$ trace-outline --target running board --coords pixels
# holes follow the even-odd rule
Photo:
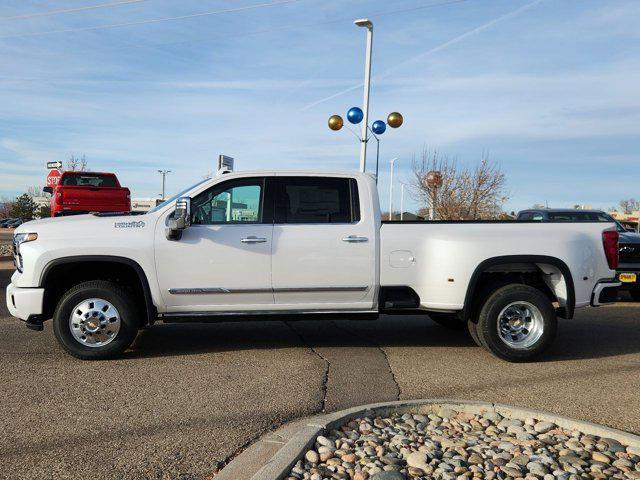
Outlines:
[[[329,311],[283,311],[249,312],[245,311],[239,312],[182,312],[161,314],[157,317],[165,323],[190,322],[214,322],[237,321],[278,321],[285,320],[289,321],[294,320],[376,320],[379,316],[379,311],[353,310],[339,311],[331,310]]]

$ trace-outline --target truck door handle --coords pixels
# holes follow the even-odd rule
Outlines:
[[[248,237],[242,238],[241,241],[243,243],[263,243],[267,242],[267,239],[263,237],[249,236]]]
[[[369,238],[365,237],[362,237],[354,235],[350,235],[341,239],[343,240],[341,241],[352,243],[358,243],[367,242]]]

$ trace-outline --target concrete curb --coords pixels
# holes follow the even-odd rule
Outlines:
[[[435,413],[445,408],[460,412],[479,414],[495,412],[505,417],[524,420],[531,417],[538,420],[551,422],[565,429],[576,430],[584,433],[616,440],[623,444],[640,448],[640,436],[590,422],[575,420],[546,412],[495,403],[446,399],[431,399],[378,403],[360,406],[324,415],[314,416],[287,424],[275,431],[265,434],[226,466],[216,476],[216,480],[283,480],[295,464],[313,444],[317,436],[334,429],[354,418],[365,416],[387,415],[393,413]]]

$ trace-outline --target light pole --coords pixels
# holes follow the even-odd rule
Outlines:
[[[400,213],[400,220],[403,221],[404,203],[404,190],[405,184],[403,183],[401,183],[401,194]]]
[[[397,159],[398,158],[394,158],[390,160],[390,173],[389,202],[389,220],[392,220],[393,198],[393,184],[394,168],[394,164]]]
[[[363,27],[367,29],[367,39],[365,63],[364,84],[363,113],[364,114],[361,135],[360,170],[360,171],[365,173],[366,167],[366,155],[368,136],[368,111],[370,88],[371,67],[372,47],[373,25],[371,21],[367,19],[359,19],[354,21],[354,24],[359,27]]]
[[[369,125],[368,120],[371,68],[373,23],[367,19],[359,19],[354,21],[354,25],[367,28],[367,42],[365,64],[364,93],[363,108],[355,107],[350,108],[347,112],[347,121],[352,124],[358,124],[362,122],[360,136],[350,128],[348,129],[359,139],[361,148],[360,153],[360,172],[366,172],[366,161],[367,145],[369,138],[369,131],[378,143],[377,148],[377,161],[379,153],[379,136],[385,132],[387,125],[395,130],[403,124],[403,118],[401,114],[395,111],[390,113],[387,117],[386,124],[383,120],[378,120]],[[329,117],[328,121],[328,125],[331,130],[336,131],[341,130],[345,123],[340,115],[334,114]],[[377,182],[378,165],[376,162],[376,184]]]
[[[157,170],[162,176],[162,200],[165,200],[165,178],[168,173],[172,173],[171,172],[170,170],[159,170],[161,169]]]

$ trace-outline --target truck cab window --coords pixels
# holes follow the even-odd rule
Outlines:
[[[309,223],[313,224],[322,223],[350,223],[359,221],[360,217],[357,184],[354,179],[345,178],[299,177],[280,177],[275,214],[276,214],[275,223]]]
[[[191,214],[191,223],[203,225],[219,224],[262,223],[263,179],[240,179],[242,180],[230,181],[216,185],[195,197],[192,201]]]

